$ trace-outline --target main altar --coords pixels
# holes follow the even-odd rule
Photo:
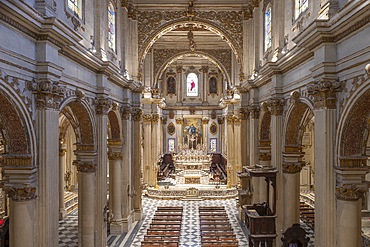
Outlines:
[[[177,154],[173,154],[174,165],[175,167],[176,180],[178,184],[208,184],[210,176],[210,168],[212,160],[212,154],[207,154],[206,145],[198,144],[195,149],[193,148],[189,149],[189,147],[186,143],[185,145],[179,145]]]

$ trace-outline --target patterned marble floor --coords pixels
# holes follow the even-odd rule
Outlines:
[[[246,235],[244,232],[245,228],[240,226],[237,215],[232,212],[237,212],[235,200],[215,200],[193,201],[169,200],[157,200],[143,197],[143,210],[145,217],[143,221],[136,223],[133,229],[129,233],[121,235],[109,235],[107,246],[112,247],[139,247],[154,214],[157,206],[183,206],[184,208],[183,219],[179,247],[200,247],[201,244],[198,206],[225,206],[231,224],[239,242],[239,246],[247,247],[248,245]],[[78,227],[77,209],[75,212],[67,216],[65,220],[59,222],[59,247],[78,247]],[[314,247],[314,231],[302,222],[301,224],[308,234],[310,238],[308,247]]]
[[[231,199],[229,200],[215,200],[193,201],[169,200],[158,200],[147,198],[143,198],[144,212],[146,216],[141,227],[132,242],[128,246],[137,247],[141,246],[141,241],[143,240],[157,206],[183,206],[184,208],[183,214],[182,229],[181,229],[179,245],[181,247],[192,247],[201,246],[199,215],[199,211],[198,210],[199,206],[225,206],[231,225],[233,228],[240,246],[248,246],[246,237],[239,224],[237,217],[232,212],[237,212],[236,205],[236,201]]]

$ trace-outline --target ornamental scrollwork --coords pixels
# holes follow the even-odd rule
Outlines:
[[[28,82],[28,89],[34,93],[36,101],[36,105],[38,108],[57,109],[59,108],[59,105],[63,98],[64,98],[66,90],[65,87],[61,86],[58,82],[52,81],[48,78],[45,78],[41,79],[35,80],[31,82]]]
[[[308,94],[313,96],[314,98],[314,104],[316,109],[324,108],[335,109],[336,107],[336,93],[340,91],[341,87],[341,83],[335,80],[329,79],[324,78],[320,80],[307,86],[308,92]]]
[[[37,197],[36,194],[36,187],[14,187],[16,188],[8,187],[4,188],[10,198],[14,201],[22,201],[31,200]]]
[[[77,160],[73,161],[73,166],[74,164],[77,168],[78,173],[79,172],[88,173],[94,173],[96,170],[96,164],[94,162],[90,161],[75,161]]]
[[[119,152],[108,152],[108,159],[111,160],[122,160],[122,154]]]

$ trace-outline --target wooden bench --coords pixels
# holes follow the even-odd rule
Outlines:
[[[180,231],[161,231],[163,230],[159,231],[155,230],[153,231],[148,229],[146,236],[150,235],[159,236],[180,236]]]
[[[159,247],[157,246],[166,247],[178,247],[178,242],[163,242],[147,241],[142,241],[141,244],[142,247]]]
[[[166,236],[154,235],[145,235],[144,237],[144,241],[148,241],[161,242],[178,242],[179,240],[179,236],[168,236],[164,235]]]

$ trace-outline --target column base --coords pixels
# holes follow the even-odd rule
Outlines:
[[[135,209],[134,212],[134,217],[135,221],[141,221],[143,218],[143,213],[141,208],[139,209]]]
[[[132,215],[129,215],[127,218],[123,219],[123,231],[125,232],[129,232],[129,230],[131,230],[133,222],[133,218]]]
[[[66,210],[64,209],[60,209],[59,212],[59,220],[62,220],[66,218],[67,214]]]
[[[124,233],[123,224],[122,219],[118,220],[114,221],[114,219],[110,224],[110,234],[115,235],[119,235]]]

